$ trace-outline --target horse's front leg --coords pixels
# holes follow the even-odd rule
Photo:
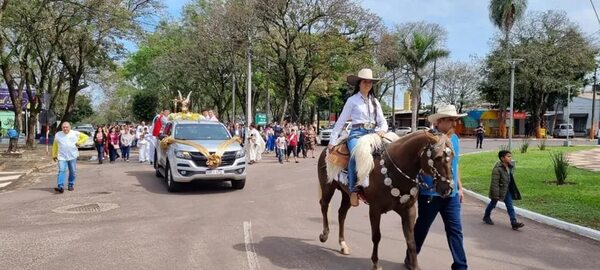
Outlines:
[[[342,192],[342,199],[340,207],[338,211],[339,233],[339,243],[341,247],[341,248],[340,252],[344,255],[349,255],[350,253],[350,249],[346,244],[344,235],[345,221],[347,214],[348,211],[351,206],[350,202],[350,198],[348,194],[344,192]]]
[[[405,208],[399,211],[395,211],[402,217],[403,232],[407,245],[407,249],[405,261],[405,265],[407,269],[412,270],[416,270],[420,269],[418,265],[417,257],[416,244],[414,233],[414,229],[416,218],[416,206],[414,205],[409,208]]]
[[[381,239],[380,225],[381,215],[381,211],[377,208],[370,206],[369,213],[371,225],[372,235],[373,249],[371,258],[373,265],[372,270],[382,270],[382,267],[378,266],[378,246]]]

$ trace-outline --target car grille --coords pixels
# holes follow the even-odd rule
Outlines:
[[[228,166],[233,165],[236,159],[235,157],[236,155],[236,151],[228,151],[223,154],[223,155],[221,159],[222,161],[220,166]],[[192,160],[195,164],[196,166],[201,167],[206,167],[207,158],[201,153],[199,152],[190,152],[191,157],[192,155]],[[210,154],[214,154],[214,152],[210,152]]]

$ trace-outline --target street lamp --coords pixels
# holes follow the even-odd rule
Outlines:
[[[510,99],[510,115],[509,132],[509,136],[508,149],[511,150],[512,148],[512,140],[514,125],[514,93],[514,85],[515,83],[514,72],[517,64],[525,60],[523,59],[518,59],[515,58],[507,60],[510,65],[511,63],[511,78]]]

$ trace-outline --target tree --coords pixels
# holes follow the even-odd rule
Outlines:
[[[503,52],[505,56],[505,61],[511,58],[510,45],[510,32],[513,27],[523,16],[527,7],[527,0],[491,0],[489,8],[490,19],[494,25],[502,31],[504,38],[501,42],[501,47],[503,48]],[[509,98],[498,99],[500,107],[500,131],[501,137],[506,138],[506,128],[504,114],[505,109],[507,106]],[[508,79],[505,84],[506,86],[510,85]],[[509,69],[508,64],[505,64],[506,68]],[[501,97],[506,96],[501,94]]]
[[[84,119],[94,114],[90,98],[84,95],[79,95],[76,97],[76,101],[75,103],[71,120],[73,124],[79,123]]]
[[[134,118],[140,121],[144,121],[149,122],[153,118],[156,113],[156,106],[158,103],[158,97],[155,93],[146,91],[136,93],[133,97],[132,106],[132,111]]]
[[[421,22],[416,23],[409,23],[398,26],[396,30],[396,34],[399,39],[398,49],[403,61],[405,71],[410,82],[412,118],[411,129],[416,131],[417,123],[417,119],[422,88],[429,82],[426,72],[427,67],[436,60],[448,56],[450,52],[443,48],[446,32],[440,25]]]
[[[462,112],[465,107],[471,107],[480,103],[480,93],[478,88],[481,78],[478,67],[475,63],[470,63],[457,61],[446,63],[440,67],[438,78],[439,87],[438,94],[439,102],[442,103],[455,105],[459,112]]]
[[[564,12],[549,11],[541,13],[532,13],[518,23],[513,39],[515,43],[511,48],[512,55],[526,60],[519,65],[516,83],[515,107],[529,112],[533,119],[533,123],[536,130],[544,126],[543,117],[547,110],[557,103],[567,103],[567,86],[574,85],[581,85],[585,75],[593,71],[595,66],[594,58],[596,50],[574,23],[570,22]],[[480,89],[488,101],[498,103],[498,97],[506,94],[505,87],[510,75],[505,63],[504,51],[499,44],[486,58],[484,77]]]

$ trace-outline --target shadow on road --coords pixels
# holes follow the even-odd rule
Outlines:
[[[168,192],[164,178],[156,177],[154,171],[148,171],[126,171],[125,173],[129,176],[135,177],[142,187],[150,192],[159,194],[180,195],[216,194],[237,191],[232,188],[228,181],[222,182],[193,182],[184,184],[182,191],[174,193]]]
[[[286,237],[277,237],[272,236],[262,238],[262,241],[254,244],[255,250],[258,256],[268,259],[274,266],[286,269],[370,269],[372,264],[370,258],[358,258],[341,255],[338,250],[334,250],[323,246],[310,243],[315,241],[308,239],[302,239]],[[378,263],[385,269],[404,269],[404,264],[381,260]],[[245,243],[241,243],[233,246],[234,249],[241,251],[246,251]],[[311,257],[310,261],[304,260]]]
[[[54,194],[56,194],[56,191],[55,193],[54,188],[46,187],[42,188],[30,188],[29,190],[43,191],[48,192]]]

